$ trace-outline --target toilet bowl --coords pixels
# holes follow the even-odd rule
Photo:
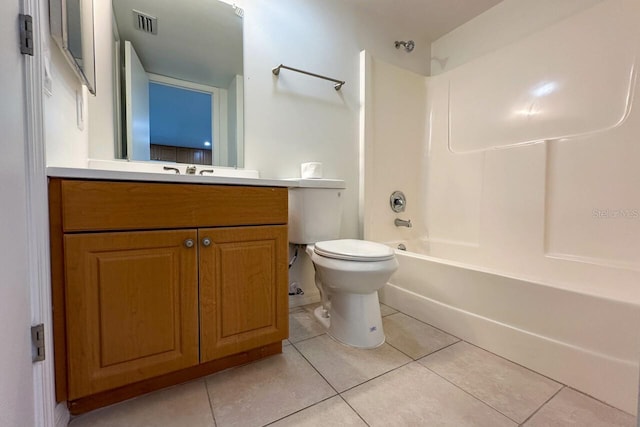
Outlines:
[[[385,340],[377,291],[384,286],[398,267],[394,252],[390,247],[374,242],[350,239],[343,239],[319,242],[307,245],[306,250],[314,264],[316,285],[320,291],[323,304],[314,311],[315,316],[327,329],[328,335],[340,342],[358,348],[374,348],[383,344]]]
[[[344,181],[316,179],[317,180],[301,180],[298,187],[289,188],[289,242],[296,245],[306,245],[306,252],[310,257],[315,269],[315,282],[320,292],[322,305],[315,310],[315,317],[326,327],[328,335],[340,342],[357,348],[376,348],[385,342],[377,291],[385,285],[398,266],[393,249],[385,245],[373,242],[351,239],[336,240],[340,235],[343,203]]]

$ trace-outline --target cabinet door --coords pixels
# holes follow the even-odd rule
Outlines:
[[[159,146],[160,148],[159,150],[160,156],[158,160],[163,161],[173,162],[177,162],[177,149],[176,147],[168,146]]]
[[[176,162],[177,156],[176,147],[152,144],[150,146],[150,152],[151,160],[168,161],[172,162]]]
[[[89,395],[198,364],[197,235],[195,230],[178,231],[95,233],[65,235],[66,300],[69,400]],[[189,249],[185,243],[189,238],[193,243]]]
[[[205,362],[265,345],[287,338],[288,334],[287,255],[287,226],[257,226],[250,227],[199,229],[200,249],[200,340],[201,361]],[[204,239],[209,239],[212,243],[207,246]]]
[[[193,164],[193,152],[192,150],[188,148],[178,147],[177,150],[177,162],[180,163],[184,163]]]

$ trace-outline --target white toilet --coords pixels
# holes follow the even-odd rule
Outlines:
[[[329,335],[340,342],[357,348],[374,348],[383,344],[385,340],[380,311],[377,291],[383,287],[399,266],[393,250],[388,246],[373,242],[349,239],[335,240],[339,235],[342,210],[342,188],[320,188],[323,184],[322,180],[314,180],[314,188],[297,187],[289,189],[289,239],[291,243],[307,245],[306,250],[315,266],[315,281],[322,298],[322,305],[315,310],[315,316],[326,328]],[[335,181],[327,181],[326,186],[335,186]]]

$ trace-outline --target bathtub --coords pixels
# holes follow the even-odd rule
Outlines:
[[[379,292],[381,301],[414,317],[485,349],[590,395],[632,414],[637,411],[639,341],[640,310],[637,305],[618,300],[581,293],[479,267],[440,259],[418,252],[426,249],[418,243],[404,241],[387,243],[395,248],[402,242],[409,250],[395,250],[400,267],[386,286]]]

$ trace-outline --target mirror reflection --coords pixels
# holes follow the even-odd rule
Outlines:
[[[113,0],[114,21],[117,27],[115,64],[116,90],[115,98],[120,112],[118,116],[121,140],[117,142],[116,152],[131,160],[143,160],[242,167],[244,122],[243,115],[243,91],[242,10],[219,0],[184,0],[177,2],[166,0]]]

